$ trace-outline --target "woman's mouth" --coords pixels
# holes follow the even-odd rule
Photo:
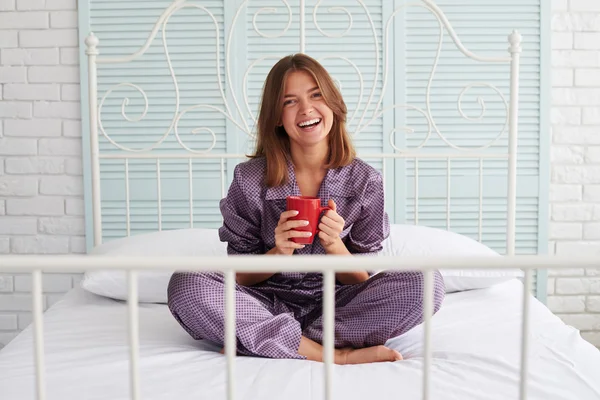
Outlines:
[[[303,131],[311,131],[315,129],[322,121],[322,118],[315,118],[313,119],[304,121],[296,125]]]

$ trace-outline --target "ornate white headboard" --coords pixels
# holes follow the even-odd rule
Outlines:
[[[382,115],[390,111],[407,110],[420,114],[425,121],[426,133],[418,145],[407,148],[398,147],[396,137],[400,134],[409,135],[415,130],[404,124],[397,124],[381,134],[389,143],[390,152],[359,151],[360,158],[381,160],[402,159],[414,161],[414,222],[419,223],[419,161],[437,160],[445,164],[448,175],[446,193],[447,226],[450,227],[451,187],[450,179],[451,159],[479,161],[479,239],[482,231],[483,160],[507,160],[506,227],[506,254],[515,254],[515,224],[517,165],[517,138],[519,91],[519,64],[521,49],[521,36],[517,31],[507,32],[507,53],[496,57],[480,56],[465,47],[441,9],[431,0],[412,1],[398,7],[376,28],[374,20],[382,17],[372,15],[366,1],[356,0],[361,15],[354,14],[346,7],[327,7],[319,0],[309,8],[306,1],[279,1],[276,8],[271,6],[273,1],[258,2],[236,1],[237,9],[226,12],[233,17],[229,21],[216,16],[200,2],[176,0],[169,5],[155,22],[143,45],[130,55],[102,57],[102,35],[89,34],[85,41],[87,47],[92,188],[93,234],[95,246],[102,242],[101,160],[121,160],[124,174],[126,234],[130,234],[131,216],[129,205],[131,191],[129,175],[132,160],[152,160],[156,162],[157,217],[159,229],[163,229],[162,189],[161,164],[169,160],[178,160],[188,164],[189,201],[180,207],[189,215],[189,226],[194,227],[194,190],[193,163],[198,160],[213,160],[220,168],[220,196],[224,195],[227,187],[226,174],[228,163],[245,159],[244,149],[233,154],[218,146],[217,133],[209,126],[203,126],[200,120],[190,134],[208,135],[207,145],[201,149],[188,145],[182,137],[180,123],[186,114],[200,109],[222,115],[234,130],[226,135],[247,135],[250,144],[254,135],[255,105],[257,100],[249,96],[249,76],[259,65],[272,64],[280,57],[269,54],[248,56],[248,62],[237,57],[235,26],[242,18],[262,40],[289,37],[295,38],[292,45],[284,44],[286,53],[307,52],[307,38],[318,42],[317,35],[327,38],[350,38],[360,47],[371,46],[374,66],[368,74],[363,73],[362,66],[346,55],[332,53],[316,59],[343,63],[356,74],[350,81],[355,95],[349,99],[348,128],[353,135],[359,135]],[[481,69],[488,64],[505,64],[510,69],[508,80],[502,91],[494,85],[474,79],[457,93],[456,113],[467,121],[479,121],[485,116],[486,103],[477,97],[480,113],[473,116],[463,110],[463,96],[474,88],[488,88],[498,95],[505,111],[498,134],[486,143],[469,146],[453,143],[441,130],[431,111],[432,83],[437,71],[444,33],[449,35],[457,53],[481,63]],[[128,82],[112,83],[108,89],[98,89],[98,66],[129,63],[142,57],[155,40],[161,40],[166,63],[175,94],[171,101],[176,112],[166,118],[168,127],[159,139],[148,145],[134,146],[122,144],[106,128],[103,118],[105,103],[115,89],[132,88],[143,100],[142,112],[132,116],[125,110],[130,104],[129,98],[124,98],[121,105],[121,117],[129,124],[149,120],[149,101],[144,86]],[[424,87],[424,107],[412,104],[394,104],[389,97],[391,91],[389,83],[397,70],[389,55],[394,44],[394,19],[398,13],[414,7],[429,11],[439,26],[438,47],[431,53],[429,77]],[[208,104],[183,104],[179,93],[186,85],[173,66],[169,50],[168,27],[173,15],[179,15],[190,9],[204,13],[210,22],[197,28],[213,32],[214,41],[205,47],[213,47],[216,63],[215,78],[218,88],[216,96],[220,101]],[[276,12],[282,16],[282,29],[273,30],[259,26],[261,17]],[[345,16],[346,25],[334,31],[325,29],[323,15]],[[427,145],[434,136],[448,147],[445,151],[427,150]],[[180,147],[179,151],[164,150],[161,146],[173,135]],[[360,22],[365,25],[362,32],[372,33],[372,37],[362,36],[352,38],[353,28]],[[115,151],[100,152],[99,140],[110,142]],[[505,139],[508,134],[507,145],[494,149],[500,138]],[[192,75],[195,67],[189,64],[184,76]],[[380,166],[385,179],[387,165],[384,161]],[[145,77],[143,64],[138,74]],[[337,81],[342,86],[347,82],[342,79]]]

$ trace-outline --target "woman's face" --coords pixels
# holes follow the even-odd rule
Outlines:
[[[309,147],[328,143],[326,139],[331,129],[333,122],[333,113],[324,100],[317,84],[311,75],[304,71],[296,71],[289,74],[285,83],[282,114],[282,124],[291,141],[302,147]]]

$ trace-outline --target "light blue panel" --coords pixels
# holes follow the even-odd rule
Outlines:
[[[110,89],[115,89],[100,108],[102,127],[118,144],[137,150],[149,147],[162,140],[155,152],[184,152],[180,141],[193,150],[204,150],[213,145],[212,131],[216,137],[212,153],[232,152],[228,146],[228,130],[231,126],[223,115],[204,106],[209,105],[225,109],[225,99],[229,96],[225,82],[225,5],[219,0],[190,3],[206,8],[183,8],[172,15],[166,26],[164,43],[162,28],[143,56],[131,62],[114,64],[102,64],[98,66],[98,97],[100,102]],[[159,16],[173,2],[164,0],[145,1],[142,9],[136,1],[91,0],[90,5],[90,29],[99,39],[100,57],[129,55],[137,51],[145,42]],[[131,234],[158,230],[158,186],[155,160],[129,160]],[[189,228],[189,182],[188,159],[178,160],[161,160],[161,191],[162,229]],[[120,160],[101,160],[101,171],[103,234],[104,241],[124,236],[126,219],[124,162]],[[194,190],[192,194],[195,227],[216,227],[222,222],[218,206],[222,186],[219,160],[194,160],[192,169]],[[123,152],[100,133],[100,152],[106,154]],[[187,112],[172,130],[174,115],[188,108]],[[146,105],[142,94],[132,84],[143,90],[148,99],[147,114],[142,118]],[[165,52],[166,44],[172,64],[170,68]],[[170,73],[171,67],[176,77],[177,87]],[[135,121],[129,121],[121,115],[123,108],[127,117]],[[179,92],[179,105],[176,109],[177,88]]]
[[[540,133],[542,116],[541,63],[542,45],[541,0],[531,0],[501,2],[493,0],[437,0],[436,4],[441,8],[466,48],[481,56],[508,56],[508,36],[512,30],[518,30],[523,36],[520,70],[520,87],[517,176],[516,254],[537,254],[542,246],[546,246],[547,224],[541,215],[546,212],[547,186],[540,183],[546,167],[548,146],[545,138]],[[404,75],[406,82],[404,101],[422,109],[427,109],[427,91],[437,50],[440,30],[444,29],[439,59],[430,85],[431,116],[441,134],[454,145],[471,148],[484,146],[502,133],[492,147],[482,152],[508,152],[507,108],[501,96],[491,87],[476,86],[466,91],[460,102],[461,92],[470,84],[482,82],[495,86],[508,104],[510,100],[510,64],[485,63],[469,59],[458,50],[448,34],[431,12],[422,7],[409,7],[404,13],[405,34]],[[418,219],[419,224],[449,229],[479,240],[479,161],[456,160],[450,163],[450,222],[448,226],[446,206],[447,166],[446,161],[420,161],[418,170],[420,199]],[[506,214],[507,160],[486,160],[484,164],[481,241],[502,254],[506,249]],[[403,123],[415,129],[415,133],[399,138],[398,143],[414,149],[427,139],[428,127],[422,114],[409,110]],[[397,193],[406,192],[405,222],[415,221],[414,196],[415,162],[406,161],[405,186],[396,188]],[[443,152],[448,150],[448,146],[433,128],[424,151]],[[472,120],[463,117],[460,112],[461,108],[464,114]]]

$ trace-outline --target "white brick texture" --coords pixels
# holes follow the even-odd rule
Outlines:
[[[60,86],[56,84],[6,84],[4,87],[4,100],[60,100]]]
[[[44,274],[42,281],[42,284],[44,292],[57,293],[65,292],[72,288],[72,279],[70,275],[64,274]],[[14,282],[14,288],[15,292],[30,292],[32,289],[32,280],[31,275],[24,275],[22,276],[16,276]]]
[[[27,74],[27,67],[6,66],[2,66],[0,69],[0,83],[6,84],[9,83],[22,83],[26,82],[27,77],[26,72]]]
[[[16,9],[16,0],[0,0],[0,11],[11,11]]]
[[[49,27],[49,12],[37,11],[35,12],[6,12],[0,13],[0,26],[4,29],[43,29]]]
[[[81,133],[77,0],[0,0],[0,254],[52,254],[85,253]],[[27,274],[0,274],[0,349],[31,323],[31,276]],[[44,308],[49,307],[57,301],[81,279],[81,274],[43,274]]]
[[[59,52],[57,48],[51,48],[47,49],[2,49],[0,52],[1,57],[0,58],[2,65],[55,65],[59,64]]]
[[[79,62],[76,0],[0,0],[0,112],[0,202],[0,253],[33,254],[84,253],[85,249],[81,167],[81,131],[79,93]],[[549,241],[548,248],[558,254],[600,254],[600,0],[550,0],[552,5],[551,71],[552,79],[550,119],[552,125]],[[581,330],[585,339],[600,347],[600,270],[555,271],[548,280],[548,306],[567,323]],[[30,280],[25,276],[0,275],[0,348],[31,322]],[[52,304],[66,291],[80,280],[80,275],[44,277],[45,306]]]
[[[600,125],[600,108],[598,107],[584,107],[582,110],[582,122],[583,124],[587,124],[594,125],[592,124]]]
[[[1,32],[0,30],[0,48],[5,49],[10,48],[14,48],[18,47],[18,31],[6,31],[2,30]]]
[[[553,87],[569,87],[573,86],[574,78],[574,74],[572,69],[554,68],[553,67],[552,74]]]
[[[60,119],[43,119],[27,120],[15,119],[13,120],[8,120],[4,121],[4,136],[29,137],[42,137],[49,136],[53,137],[62,135],[62,124]]]
[[[551,121],[552,126],[550,204],[549,238],[552,242],[551,251],[559,255],[600,255],[600,19],[600,0],[552,0],[552,100]],[[567,323],[580,330],[583,338],[600,347],[600,275],[597,270],[580,270],[553,271],[548,281],[548,307]]]

